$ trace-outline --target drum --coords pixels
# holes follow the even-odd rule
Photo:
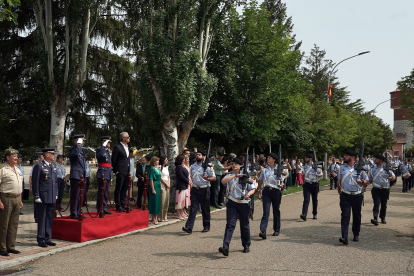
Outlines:
[[[407,179],[412,175],[408,172],[404,174],[401,176],[405,179]]]
[[[337,174],[333,172],[331,172],[330,175],[331,178],[336,178],[337,176]]]

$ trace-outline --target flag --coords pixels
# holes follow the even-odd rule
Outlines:
[[[335,85],[331,85],[328,87],[325,88],[328,90],[328,98],[331,98],[332,96],[332,88],[336,86]]]

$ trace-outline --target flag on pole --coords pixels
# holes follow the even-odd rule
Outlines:
[[[332,88],[336,86],[335,85],[331,85],[328,87],[325,88],[328,89],[328,98],[331,98],[332,96]]]

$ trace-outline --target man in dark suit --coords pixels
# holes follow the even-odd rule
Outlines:
[[[142,157],[140,160],[140,164],[137,164],[136,172],[136,176],[138,180],[137,183],[138,191],[138,195],[137,200],[138,208],[142,208],[142,198],[144,187],[144,179],[145,175],[149,172],[150,168],[150,165],[147,165],[147,161],[145,157]]]
[[[102,146],[96,150],[96,157],[98,164],[97,178],[98,180],[98,187],[97,202],[96,207],[99,213],[101,209],[101,203],[103,208],[103,212],[106,214],[112,214],[107,209],[107,205],[109,192],[111,181],[112,176],[111,167],[112,167],[111,162],[111,156],[109,148],[110,148],[111,138],[110,136],[103,136],[99,138],[101,139]],[[102,175],[104,176],[104,180],[106,181],[104,194],[103,203],[101,202],[102,198],[102,185],[101,187],[102,179]]]
[[[70,203],[71,219],[78,219],[79,212],[80,198],[80,189],[78,192],[78,185],[82,175],[85,180],[86,171],[85,167],[86,159],[84,150],[82,149],[85,139],[85,134],[79,134],[74,136],[74,145],[70,148],[68,156],[70,160]]]
[[[128,184],[129,162],[129,151],[127,143],[131,140],[127,132],[122,132],[120,135],[120,143],[116,145],[113,149],[112,156],[112,163],[113,171],[116,176],[116,185],[114,193],[114,199],[116,206],[116,211],[125,211],[124,209],[126,201],[126,195],[128,188]]]
[[[53,223],[57,197],[58,197],[57,174],[57,168],[55,164],[51,163],[54,159],[54,148],[46,148],[42,150],[44,158],[43,161],[36,164],[33,170],[32,185],[33,193],[37,207],[37,214],[38,222],[37,233],[37,241],[40,247],[54,246],[57,244],[50,240],[52,233],[52,227]]]

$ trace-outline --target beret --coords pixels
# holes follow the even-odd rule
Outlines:
[[[305,157],[312,158],[313,158],[313,153],[309,153],[305,154]]]
[[[357,156],[356,152],[352,150],[347,150],[347,152],[346,150],[344,154],[351,156]]]
[[[278,156],[274,153],[270,153],[267,155],[275,159],[276,160],[278,160]]]
[[[384,161],[386,160],[386,157],[380,154],[373,156],[378,159],[382,159],[380,160]]]
[[[240,165],[243,165],[243,162],[238,158],[233,158],[233,162],[234,162]]]

